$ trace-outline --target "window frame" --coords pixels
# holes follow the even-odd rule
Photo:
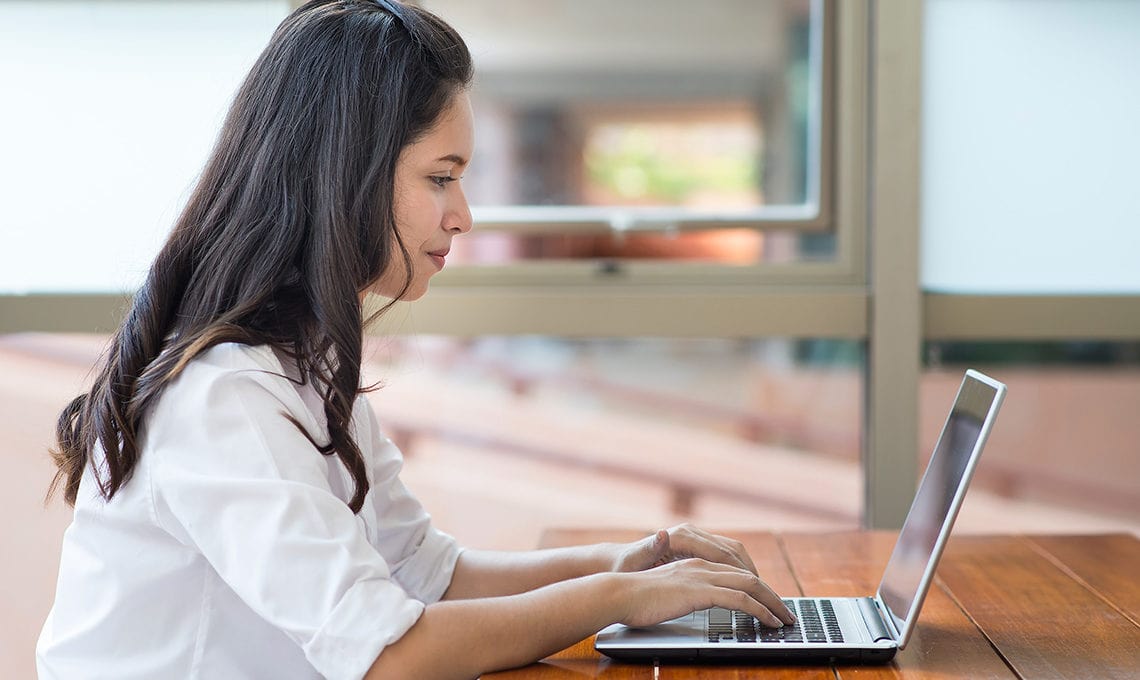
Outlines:
[[[546,290],[562,286],[581,288],[592,286],[749,286],[773,284],[863,284],[863,228],[853,197],[861,196],[862,145],[843,145],[840,140],[850,139],[856,125],[862,125],[862,97],[855,89],[864,82],[861,72],[837,74],[837,63],[855,67],[865,61],[858,10],[842,12],[836,0],[820,0],[822,24],[819,28],[820,54],[819,129],[815,136],[819,159],[816,204],[763,206],[754,210],[710,211],[668,207],[635,208],[616,206],[475,206],[476,230],[522,234],[553,234],[684,233],[721,229],[747,228],[762,233],[835,233],[836,251],[834,259],[785,263],[759,263],[747,266],[701,262],[621,260],[546,260],[522,261],[504,265],[454,265],[433,278],[433,289],[481,287],[524,287]],[[836,130],[841,125],[853,128],[845,131]],[[853,205],[844,210],[843,201]]]
[[[488,334],[548,334],[572,336],[636,336],[809,337],[866,339],[867,345],[864,461],[866,497],[865,526],[876,528],[897,527],[908,507],[916,484],[918,383],[922,340],[959,339],[1140,339],[1140,295],[987,296],[922,293],[917,276],[919,227],[919,144],[922,37],[922,3],[883,6],[873,0],[828,1],[826,7],[834,35],[834,105],[823,111],[830,131],[832,214],[838,249],[836,260],[750,268],[677,264],[632,266],[613,272],[586,265],[567,268],[557,262],[489,275],[447,271],[424,301],[397,305],[373,333],[435,333],[469,337]],[[110,294],[0,294],[0,332],[111,332],[119,325],[130,296]]]

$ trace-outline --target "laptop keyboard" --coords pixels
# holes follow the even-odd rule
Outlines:
[[[769,628],[758,623],[756,619],[745,612],[716,608],[709,610],[708,639],[709,643],[730,642],[773,643],[811,643],[844,642],[831,600],[808,600],[784,600],[784,602],[797,616],[796,624],[779,628]]]

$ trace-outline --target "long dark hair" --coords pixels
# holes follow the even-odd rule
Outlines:
[[[58,448],[51,453],[59,467],[48,496],[62,483],[66,502],[74,504],[82,475],[96,444],[104,451],[105,465],[92,466],[101,493],[108,501],[130,477],[139,455],[139,429],[148,408],[194,356],[219,343],[269,344],[295,362],[303,380],[311,380],[322,395],[330,440],[324,446],[305,433],[323,455],[337,455],[352,475],[356,487],[349,506],[358,513],[368,489],[364,460],[349,428],[353,404],[359,392],[363,320],[359,295],[390,266],[402,266],[411,281],[411,259],[396,229],[393,208],[395,165],[402,149],[429,131],[472,76],[470,53],[461,38],[446,23],[426,11],[391,0],[313,0],[286,17],[238,91],[214,149],[191,196],[112,341],[91,391],[74,399],[61,414],[57,426]]]

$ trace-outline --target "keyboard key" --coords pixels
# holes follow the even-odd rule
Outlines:
[[[797,622],[791,626],[770,628],[760,623],[748,613],[717,608],[710,610],[708,620],[708,641],[712,643],[731,642],[731,641],[766,644],[802,644],[806,642],[823,643],[844,641],[832,601],[826,600],[804,600],[798,601],[784,600],[785,604],[797,615]]]

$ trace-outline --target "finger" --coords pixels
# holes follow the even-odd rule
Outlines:
[[[726,538],[718,537],[725,542],[728,547],[744,561],[748,570],[757,575],[758,571],[754,563],[747,550],[741,542]]]
[[[746,548],[738,541],[724,537],[716,536],[714,537],[742,562],[747,570],[754,574],[758,574],[758,571]]]
[[[763,603],[757,600],[746,592],[730,588],[716,587],[713,592],[715,600],[715,605],[733,610],[745,612],[756,618],[761,625],[772,628],[780,628],[786,624],[778,617]]]
[[[671,544],[674,554],[683,554],[744,569],[754,574],[758,573],[756,567],[741,543],[723,537],[717,536],[692,527],[681,527],[671,537]]]
[[[785,624],[791,625],[795,623],[795,617],[793,613],[784,603],[781,597],[774,592],[763,580],[750,572],[723,567],[719,570],[710,567],[709,582],[719,587],[727,587],[746,594],[761,605],[771,614],[778,618],[779,622],[768,624],[778,627]]]
[[[708,532],[702,529],[686,524],[677,528],[680,535],[689,537],[698,544],[702,542],[724,557],[720,561],[740,566],[754,573],[758,573],[752,560],[742,543],[733,539]]]

